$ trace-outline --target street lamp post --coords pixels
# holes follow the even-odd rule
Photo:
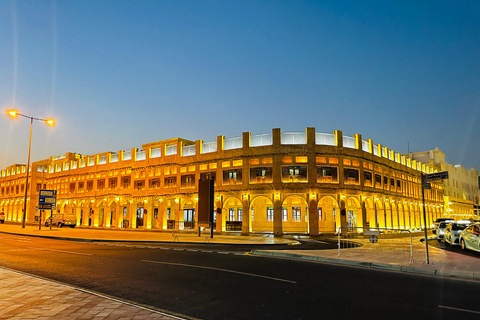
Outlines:
[[[36,120],[45,121],[48,125],[53,126],[55,120],[51,119],[45,119],[37,118],[21,114],[14,110],[12,110],[7,113],[14,118],[18,117],[16,116],[20,116],[31,119],[30,120],[30,130],[29,141],[28,154],[26,170],[25,194],[24,199],[24,205],[22,221],[22,228],[25,228],[26,219],[27,199],[28,192],[29,170],[30,160],[31,146],[31,142],[33,125],[33,121]]]

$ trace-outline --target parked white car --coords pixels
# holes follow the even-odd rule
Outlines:
[[[453,246],[454,245],[460,245],[460,233],[467,227],[471,224],[471,222],[467,220],[459,220],[459,221],[448,224],[446,228],[444,230],[444,239],[446,243],[448,243]]]
[[[461,247],[463,250],[467,249],[480,252],[480,223],[476,223],[469,226],[461,232],[459,237],[460,239],[460,243]]]
[[[76,216],[77,215],[73,214],[57,213],[59,214],[54,214],[45,220],[45,226],[47,227],[51,225],[55,225],[60,228],[64,226],[69,226],[73,229],[76,225]]]

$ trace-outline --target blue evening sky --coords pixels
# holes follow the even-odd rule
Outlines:
[[[406,153],[408,142],[412,152],[440,148],[450,163],[480,168],[480,1],[340,1],[233,1],[21,0],[0,0],[0,108],[4,111],[13,107],[32,117],[56,117],[57,124],[53,129],[40,122],[33,123],[32,161],[71,152],[89,155],[107,151],[128,150],[146,143],[178,137],[193,140],[213,141],[219,135],[230,137],[241,136],[242,132],[269,133],[273,127],[286,131],[303,131],[307,127],[315,127],[317,132],[331,133],[337,129],[349,136],[358,133],[397,152]],[[0,117],[0,169],[15,163],[26,163],[28,144],[29,120],[21,118],[15,121],[5,115]]]

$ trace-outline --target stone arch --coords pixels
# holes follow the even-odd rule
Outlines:
[[[338,228],[341,224],[340,223],[340,207],[337,201],[334,197],[327,195],[319,198],[318,205],[321,211],[321,221],[319,218],[319,231],[324,233],[329,232],[337,232]]]
[[[399,219],[399,227],[400,229],[404,229],[406,228],[406,224],[404,208],[403,204],[399,200],[397,207]]]
[[[273,232],[273,209],[274,205],[271,198],[267,196],[263,195],[258,195],[252,199],[250,206],[250,217],[252,229],[252,232]]]
[[[375,201],[375,207],[377,219],[377,224],[379,228],[385,228],[386,224],[386,212],[385,208],[384,203],[383,201],[377,198]]]
[[[284,198],[281,204],[281,211],[282,228],[283,232],[290,233],[308,233],[309,229],[308,223],[308,203],[304,196],[296,194],[291,194]]]
[[[376,213],[374,202],[372,198],[366,197],[365,197],[364,201],[366,213],[366,223],[367,221],[369,227],[373,228],[377,228],[378,227],[378,223]]]
[[[346,215],[347,223],[347,227],[352,228],[352,231],[362,231],[354,228],[356,228],[363,227],[362,208],[360,202],[356,197],[351,196],[346,199],[345,204],[345,208],[347,216]]]

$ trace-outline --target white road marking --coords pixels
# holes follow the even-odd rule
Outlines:
[[[209,253],[213,253],[213,251],[203,250],[200,252]]]
[[[438,307],[441,308],[453,310],[465,312],[476,314],[480,314],[480,311],[477,311],[465,309],[452,307],[439,305]]]
[[[144,260],[140,260],[143,262],[161,264],[171,265],[196,268],[213,270],[244,275],[255,277],[263,278],[267,279],[272,280],[296,284],[298,282],[289,280],[271,277],[261,275],[242,272],[237,271],[233,270],[223,269],[218,268],[201,266],[195,265],[190,265],[177,263],[173,263],[156,261]]]
[[[58,252],[72,254],[81,255],[85,255],[90,256],[93,254],[83,253],[73,252],[60,250],[52,249],[42,249],[45,250]]]

